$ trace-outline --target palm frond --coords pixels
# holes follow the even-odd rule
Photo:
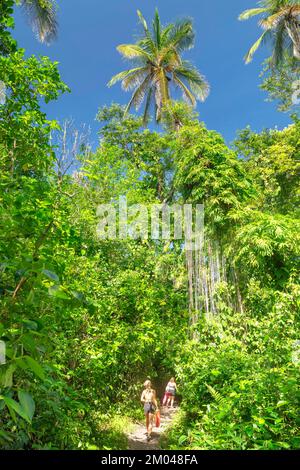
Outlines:
[[[144,30],[144,31],[147,35],[149,32],[147,23],[140,10],[137,10],[137,13],[140,21],[143,26]]]
[[[198,100],[204,101],[207,97],[209,93],[210,89],[209,85],[204,76],[194,67],[188,62],[184,61],[181,67],[175,68],[174,72],[176,76],[187,81],[192,91]]]
[[[275,67],[282,61],[285,54],[286,50],[291,49],[292,51],[292,44],[291,40],[287,38],[284,21],[282,21],[277,25],[276,30],[274,37],[274,42],[272,58],[271,63]]]
[[[128,114],[127,113],[133,105],[137,111],[138,110],[146,95],[152,80],[152,75],[148,75],[141,84],[137,87],[132,96],[125,110],[124,114]]]
[[[207,81],[206,81],[203,76],[201,81],[190,81],[189,84],[192,91],[196,98],[201,101],[205,101],[208,96],[210,91],[210,87]]]
[[[118,52],[126,58],[130,59],[135,58],[151,60],[151,57],[149,53],[142,48],[137,45],[133,44],[122,44],[118,46],[117,47]]]
[[[172,23],[171,23],[164,28],[161,33],[161,47],[164,47],[166,42],[167,42],[170,31],[174,28],[174,24]]]
[[[185,84],[174,74],[174,81],[179,87],[182,90],[184,99],[188,102],[193,106],[197,105],[196,104],[196,100],[194,96]]]
[[[253,58],[253,56],[258,49],[264,39],[269,32],[269,30],[267,30],[263,32],[263,33],[255,43],[254,43],[245,56],[244,59],[246,63],[247,64],[251,62]]]
[[[277,13],[267,17],[267,18],[262,19],[259,23],[262,27],[263,29],[268,30],[266,29],[271,29],[276,27],[280,21],[284,20],[285,16],[286,13],[282,11],[277,12]]]
[[[36,33],[37,37],[42,43],[49,44],[57,37],[58,26],[57,17],[57,8],[55,0],[21,0],[21,4],[27,16],[33,30]]]
[[[163,64],[163,63],[167,64],[167,66],[171,68],[176,67],[182,65],[182,60],[180,55],[176,48],[172,47],[168,47],[164,48],[159,52],[158,59],[159,64]]]
[[[259,15],[268,11],[270,9],[268,8],[255,8],[251,9],[248,9],[241,13],[238,18],[241,21],[247,20],[252,17],[255,16]]]
[[[194,44],[195,34],[193,28],[192,20],[188,19],[184,19],[175,23],[173,27],[170,31],[166,42],[166,46],[170,46],[175,47],[179,51],[187,50],[192,48]]]
[[[146,35],[137,42],[137,46],[141,48],[147,53],[149,54],[149,57],[155,57],[155,56],[157,53],[157,49],[156,45],[153,40],[152,36],[149,34],[147,35]]]
[[[257,50],[262,42],[268,39],[273,45],[272,61],[273,65],[277,66],[282,62],[285,52],[290,56],[297,57],[297,45],[299,41],[300,27],[299,21],[300,11],[300,0],[261,0],[260,4],[263,8],[256,8],[244,11],[239,17],[241,21],[257,15],[262,15],[262,19],[259,21],[259,25],[264,29],[264,33],[259,38],[253,45],[245,56],[246,63],[251,62],[254,54]],[[290,26],[292,24],[294,28],[292,33]]]
[[[136,70],[135,73],[132,74],[124,78],[122,82],[122,88],[124,91],[128,91],[132,90],[136,87],[140,86],[145,79],[147,75],[151,72],[151,70],[149,66],[145,66],[147,67],[141,67],[140,70]]]
[[[145,70],[145,69],[144,65],[143,67],[139,67],[123,71],[119,73],[112,77],[110,81],[108,82],[107,86],[110,87],[117,83],[117,82],[122,81],[134,74],[139,72]]]
[[[151,35],[149,30],[148,25],[140,10],[137,10],[137,13],[141,24],[142,24],[144,31],[145,36],[138,41],[137,45],[141,47],[150,53],[155,53],[156,51],[156,46]]]
[[[158,49],[160,48],[161,40],[161,27],[159,14],[157,9],[156,7],[153,23],[153,35],[155,43]]]

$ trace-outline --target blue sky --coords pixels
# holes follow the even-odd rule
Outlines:
[[[256,1],[248,0],[137,0],[57,0],[59,5],[59,36],[57,41],[49,47],[37,42],[20,10],[16,10],[16,28],[14,34],[20,46],[26,48],[27,54],[48,55],[52,59],[59,62],[59,68],[63,79],[71,89],[73,93],[62,96],[58,101],[47,105],[48,118],[62,120],[73,116],[77,125],[85,123],[91,126],[93,145],[97,143],[97,131],[100,125],[94,120],[99,106],[113,102],[127,103],[130,95],[122,91],[119,84],[109,89],[106,85],[111,76],[127,67],[115,47],[121,43],[132,42],[132,38],[140,31],[135,10],[140,9],[147,20],[151,21],[156,6],[158,7],[162,22],[167,23],[183,16],[193,17],[197,35],[194,49],[185,56],[194,63],[206,77],[211,86],[211,92],[206,102],[198,105],[201,120],[205,122],[208,128],[221,132],[229,144],[234,139],[237,130],[249,125],[256,131],[277,126],[281,128],[290,123],[289,115],[276,111],[276,103],[265,102],[266,94],[259,89],[261,64],[269,52],[265,46],[257,53],[252,64],[244,65],[243,57],[248,48],[258,38],[259,30],[256,19],[241,23],[237,19],[239,12],[256,5]]]

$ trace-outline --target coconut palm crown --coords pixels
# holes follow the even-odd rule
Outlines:
[[[244,11],[239,17],[240,20],[245,20],[258,15],[262,17],[259,22],[260,25],[264,31],[257,41],[253,45],[246,54],[245,59],[247,64],[252,60],[254,54],[263,42],[270,42],[272,45],[272,62],[275,66],[281,63],[286,55],[293,57],[300,60],[300,0],[262,0],[259,4],[260,8],[255,8]]]
[[[134,68],[129,69],[115,75],[107,85],[111,86],[120,81],[125,91],[133,90],[132,96],[126,108],[125,113],[133,106],[137,111],[145,101],[144,116],[144,122],[148,120],[150,107],[154,103],[156,122],[160,121],[163,106],[168,103],[171,97],[171,85],[179,88],[185,100],[194,107],[197,100],[204,101],[209,93],[209,85],[203,76],[192,64],[181,57],[183,52],[193,47],[195,35],[191,19],[184,19],[163,27],[156,9],[151,31],[140,11],[136,12],[143,29],[143,36],[134,44],[120,44],[117,49],[123,57],[133,62]]]
[[[21,5],[25,13],[29,20],[30,24],[38,39],[41,43],[49,44],[56,38],[57,34],[58,25],[57,20],[57,6],[55,0],[16,0],[16,5]]]

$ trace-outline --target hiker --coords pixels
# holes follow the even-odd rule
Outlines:
[[[177,387],[174,376],[172,377],[168,383],[166,387],[165,395],[164,400],[164,404],[168,406],[174,407],[174,402],[177,389]]]
[[[141,396],[141,401],[144,405],[144,409],[146,420],[146,424],[147,438],[148,442],[151,438],[152,429],[155,413],[158,407],[156,396],[156,393],[154,389],[152,389],[152,385],[150,380],[146,380],[144,384],[144,389]]]

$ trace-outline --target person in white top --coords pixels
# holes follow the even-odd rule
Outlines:
[[[174,377],[172,377],[168,383],[166,389],[166,393],[168,398],[167,401],[167,406],[175,407],[174,406],[174,402],[176,394],[177,388],[176,382]]]

